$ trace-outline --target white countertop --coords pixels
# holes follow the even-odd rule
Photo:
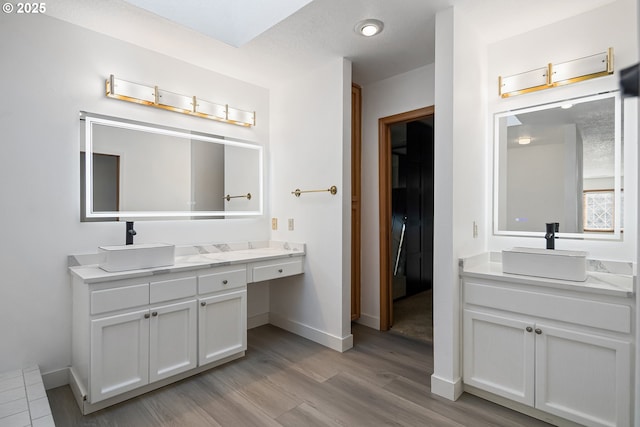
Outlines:
[[[522,284],[555,288],[628,298],[633,297],[635,293],[634,276],[630,275],[598,271],[587,271],[587,279],[583,282],[578,282],[504,273],[502,269],[502,263],[487,255],[461,259],[460,268],[460,274],[464,277],[473,277]]]
[[[97,283],[107,281],[135,278],[229,265],[294,257],[300,257],[305,255],[305,245],[298,243],[276,242],[264,242],[260,243],[232,244],[198,245],[176,247],[175,265],[161,267],[117,272],[107,272],[99,267],[94,254],[70,256],[69,272],[87,283]]]

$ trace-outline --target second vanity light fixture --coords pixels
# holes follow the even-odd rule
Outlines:
[[[217,104],[192,96],[178,94],[160,89],[156,86],[152,86],[135,83],[116,78],[112,74],[106,81],[106,96],[108,97],[164,109],[176,112],[233,124],[247,127],[255,126],[255,112],[251,112],[232,108],[227,105]]]
[[[585,80],[612,74],[614,72],[613,65],[613,48],[610,48],[605,52],[600,53],[582,58],[555,64],[550,63],[545,67],[509,76],[498,76],[499,95],[504,98],[573,83]]]

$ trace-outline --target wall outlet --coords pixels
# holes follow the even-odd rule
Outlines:
[[[272,220],[271,224],[272,230],[277,230],[278,226],[277,225],[277,218],[272,218]]]
[[[293,218],[289,218],[288,221],[288,229],[289,231],[293,231],[294,229],[294,220]]]

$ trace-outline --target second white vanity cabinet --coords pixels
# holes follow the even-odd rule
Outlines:
[[[505,279],[491,280],[463,276],[463,378],[465,389],[472,392],[480,390],[586,426],[618,426],[631,425],[632,348],[633,299],[573,291]]]

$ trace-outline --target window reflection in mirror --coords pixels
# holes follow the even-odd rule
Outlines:
[[[606,237],[619,236],[622,222],[621,193],[622,178],[621,101],[617,91],[495,114],[494,207],[494,234],[527,235],[544,231],[545,223],[559,221],[561,233],[578,237]]]
[[[102,220],[168,218],[222,218],[231,216],[262,215],[262,147],[247,142],[185,130],[165,127],[115,118],[82,113],[82,151],[81,155],[83,220]]]

